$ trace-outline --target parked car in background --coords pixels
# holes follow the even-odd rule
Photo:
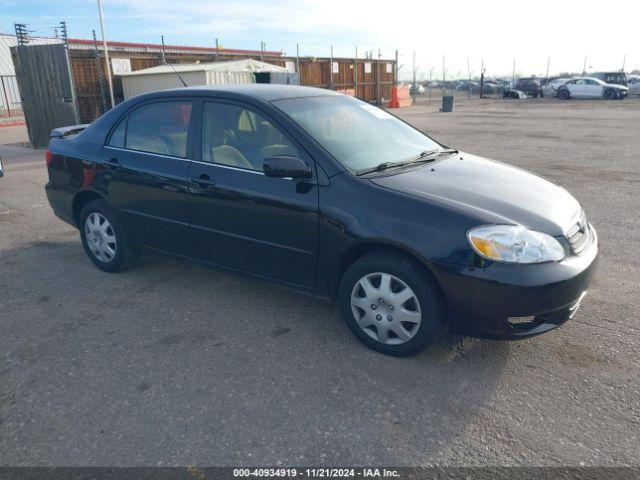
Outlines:
[[[467,80],[462,80],[464,81],[459,81],[456,85],[455,89],[459,91],[467,91],[471,90],[472,93],[479,92],[480,87],[479,83],[473,82],[471,82]]]
[[[503,91],[503,86],[499,83],[494,80],[488,79],[490,80],[485,80],[483,84],[483,94],[487,95],[498,94]]]
[[[566,83],[558,88],[558,97],[562,99],[577,98],[596,98],[621,99],[627,96],[628,91],[628,87],[621,85],[606,83],[599,79],[590,77],[578,77],[570,80]]]
[[[557,89],[571,79],[569,78],[554,78],[556,79],[551,79],[544,84],[541,88],[544,95],[551,97],[557,96]]]
[[[419,94],[417,95],[424,94],[425,90],[424,86],[418,83],[414,84],[410,84],[410,93],[413,94],[415,89],[415,94]]]
[[[596,271],[598,238],[580,203],[563,188],[524,170],[446,147],[384,110],[347,95],[316,88],[263,84],[181,88],[137,96],[117,105],[88,126],[54,129],[46,157],[49,180],[45,191],[56,216],[78,228],[88,259],[107,273],[125,270],[144,249],[193,259],[220,268],[247,273],[337,301],[346,323],[357,338],[374,350],[391,355],[412,355],[428,344],[441,324],[449,319],[452,329],[506,339],[524,338],[552,330],[573,317]],[[239,283],[239,301],[254,288],[254,283]],[[258,311],[249,321],[260,327]]]
[[[519,90],[525,92],[529,96],[536,98],[539,96],[543,96],[543,94],[539,81],[534,78],[520,78],[516,83],[514,89]]]
[[[610,84],[628,86],[628,80],[625,72],[618,71],[616,72],[597,72],[589,74],[588,77],[592,78],[596,78],[600,80],[605,83]]]
[[[508,89],[504,89],[502,94],[503,98],[522,99],[526,99],[527,97],[526,93],[524,91],[507,88]]]
[[[640,95],[640,78],[638,78],[631,82],[628,86],[628,95]]]

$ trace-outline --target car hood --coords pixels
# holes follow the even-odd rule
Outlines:
[[[509,165],[461,152],[436,163],[428,164],[424,167],[387,176],[372,178],[371,181],[378,186],[419,197],[440,204],[445,204],[452,208],[461,209],[477,215],[482,221],[490,223],[515,224],[557,236],[563,234],[580,211],[580,206],[576,199],[564,189],[539,176]]]

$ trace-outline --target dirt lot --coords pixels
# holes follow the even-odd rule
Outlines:
[[[453,114],[437,114],[437,104],[424,102],[399,112],[402,117],[448,145],[530,169],[567,188],[581,201],[601,237],[601,261],[597,277],[577,316],[560,329],[535,339],[506,343],[443,335],[432,349],[409,359],[388,358],[365,349],[348,333],[333,305],[257,281],[166,258],[148,258],[133,270],[115,276],[100,272],[86,259],[76,232],[53,216],[42,191],[46,176],[42,154],[14,147],[0,147],[8,175],[0,181],[0,465],[302,465],[306,464],[341,465],[640,465],[640,301],[640,232],[638,228],[640,207],[640,100],[565,102],[548,100],[459,102]],[[19,130],[0,129],[0,137],[19,137]]]

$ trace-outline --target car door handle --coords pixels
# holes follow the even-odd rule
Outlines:
[[[210,178],[211,177],[207,174],[201,174],[201,175],[197,177],[193,177],[190,179],[192,183],[199,187],[199,188],[204,189],[210,188],[216,185],[216,182]]]
[[[108,162],[108,165],[111,170],[114,170],[121,167],[122,166],[120,162],[117,158],[113,157],[115,158],[110,158]]]

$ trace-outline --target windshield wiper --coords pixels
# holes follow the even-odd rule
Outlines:
[[[426,157],[433,157],[438,155],[447,154],[457,154],[458,152],[457,150],[450,148],[443,148],[445,149],[431,150],[426,150],[420,153],[420,155],[416,157],[416,160],[422,159]]]
[[[454,149],[446,148],[448,149],[426,150],[422,152],[417,156],[409,160],[394,162],[384,162],[370,168],[360,170],[355,173],[359,176],[369,173],[386,170],[391,168],[395,168],[418,163],[424,163],[434,161],[437,156],[444,154],[454,154],[459,152]]]

